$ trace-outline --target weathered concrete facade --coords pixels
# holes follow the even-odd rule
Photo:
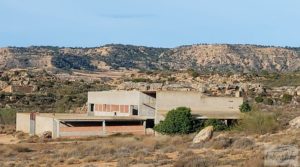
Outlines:
[[[158,123],[163,120],[167,112],[178,107],[187,107],[191,108],[193,115],[199,118],[205,119],[209,118],[218,119],[238,119],[240,115],[239,107],[243,102],[243,98],[231,97],[214,97],[206,96],[199,92],[193,91],[160,91],[156,93],[156,104],[155,123]]]
[[[185,91],[160,91],[156,92],[122,91],[104,91],[100,92],[89,92],[88,95],[88,103],[87,101],[88,110],[87,114],[57,114],[35,113],[17,113],[17,130],[32,134],[33,135],[41,135],[46,131],[51,131],[54,138],[59,137],[97,136],[118,133],[147,134],[147,128],[152,128],[154,124],[164,120],[167,112],[178,107],[189,107],[192,111],[192,115],[200,119],[239,119],[240,115],[239,107],[243,102],[243,98],[225,97],[215,97],[205,96],[199,92]]]
[[[21,131],[25,133],[30,133],[30,114],[26,113],[17,113],[16,120],[16,129],[17,131]]]
[[[156,99],[144,93],[137,91],[102,91],[100,92],[88,92],[88,114],[92,116],[131,116],[135,115],[139,116],[143,116],[154,119],[155,111],[155,105]]]

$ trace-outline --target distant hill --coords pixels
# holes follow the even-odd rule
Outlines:
[[[253,45],[233,45],[229,44],[211,45],[194,45],[182,46],[174,48],[157,48],[140,46],[113,44],[90,48],[78,48],[56,47],[47,46],[21,47],[16,47],[0,48],[0,69],[25,68],[54,69],[58,69],[69,70],[73,69],[93,71],[112,69],[129,69],[152,70],[182,70],[193,69],[206,72],[242,72],[259,71],[263,70],[277,72],[288,72],[300,70],[300,48],[292,48],[272,47]]]

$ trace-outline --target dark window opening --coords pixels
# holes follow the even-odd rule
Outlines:
[[[154,126],[154,119],[148,119],[150,120],[146,120],[146,128],[153,128]]]
[[[107,122],[106,120],[106,126],[121,126],[136,125],[142,125],[142,121],[115,121]]]
[[[132,105],[131,107],[132,113],[132,115],[138,115],[138,106],[136,105]]]
[[[94,112],[94,104],[90,104],[90,112]]]
[[[138,115],[138,110],[137,109],[133,109],[132,111],[132,115]]]
[[[148,95],[149,96],[154,97],[152,98],[156,98],[156,91],[144,91],[143,93]]]

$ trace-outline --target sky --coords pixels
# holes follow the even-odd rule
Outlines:
[[[264,45],[289,46],[300,47],[300,0],[0,0],[0,47],[15,46],[29,46],[36,45],[51,46],[88,47],[94,47],[112,43],[123,44],[128,44],[161,47],[174,47],[182,45],[205,43],[255,44]]]

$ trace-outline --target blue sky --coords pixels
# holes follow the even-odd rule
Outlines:
[[[178,0],[0,0],[0,47],[15,46],[47,45],[60,46],[79,46],[84,47],[97,46],[114,43],[141,45],[161,47],[173,47],[181,45],[203,43],[232,43],[273,45],[282,46],[300,46],[300,0],[294,0]]]

